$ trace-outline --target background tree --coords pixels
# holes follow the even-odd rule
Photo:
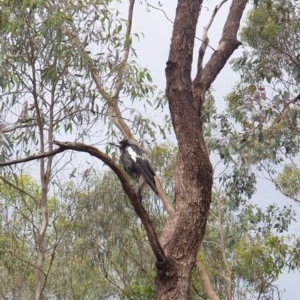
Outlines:
[[[246,25],[241,32],[241,37],[246,46],[241,57],[233,60],[234,69],[241,73],[241,81],[233,92],[227,96],[228,106],[227,119],[231,119],[238,126],[228,123],[224,129],[231,133],[230,138],[233,145],[232,153],[238,154],[242,160],[248,162],[253,161],[259,169],[264,170],[264,176],[271,180],[281,192],[295,201],[299,201],[298,196],[299,192],[295,184],[298,178],[297,174],[299,166],[294,159],[299,154],[299,102],[300,98],[299,83],[300,73],[299,54],[299,46],[300,38],[297,26],[299,19],[299,3],[295,1],[259,1],[257,7],[249,12]],[[276,166],[280,164],[285,164],[281,176]],[[269,149],[266,153],[265,148]]]
[[[286,196],[296,201],[298,193],[297,182],[299,180],[297,158],[299,154],[299,103],[299,68],[297,59],[299,38],[298,31],[295,26],[299,19],[299,8],[297,2],[291,1],[260,1],[257,7],[249,12],[246,24],[241,33],[242,41],[245,45],[243,55],[239,58],[232,60],[234,69],[241,73],[241,79],[232,93],[227,96],[227,110],[219,114],[212,99],[206,102],[204,121],[208,121],[208,126],[204,126],[210,150],[224,162],[227,168],[221,171],[217,193],[220,203],[227,202],[227,197],[231,200],[229,204],[234,212],[233,219],[237,213],[243,223],[243,213],[239,212],[242,203],[254,194],[257,175],[271,180],[276,188]],[[264,261],[271,265],[274,273],[264,278],[255,273],[261,280],[254,290],[259,291],[258,298],[268,293],[268,297],[279,297],[270,283],[280,268],[281,263],[285,264],[287,270],[292,269],[298,264],[297,259],[299,252],[297,248],[299,240],[295,239],[283,241],[281,236],[280,241],[275,238],[279,257],[273,260],[277,256],[273,254]],[[290,220],[291,216],[287,207],[279,213],[274,206],[270,206],[265,217],[251,213],[246,219],[249,223],[259,219],[266,223],[272,221],[271,227],[282,232],[288,228],[286,221]],[[274,242],[268,243],[261,248],[247,244],[250,249],[256,250],[252,253],[271,253],[276,248]],[[231,276],[237,272],[230,262],[230,269],[232,273],[227,273],[227,282],[224,287],[230,286]],[[247,274],[244,280],[240,280],[236,288],[242,283],[244,291],[250,279]],[[291,245],[291,252],[285,250],[286,243]],[[232,262],[232,256],[227,254],[225,260]],[[273,241],[273,237],[265,237],[265,241]],[[269,268],[266,264],[261,264],[265,271]],[[255,239],[260,240],[259,233],[255,233]],[[243,225],[251,232],[249,225]],[[284,223],[276,224],[275,219]],[[230,246],[231,250],[230,254],[235,252]],[[250,272],[252,266],[248,263]],[[296,263],[291,267],[290,262]],[[283,263],[285,257],[288,260]],[[246,293],[245,298],[250,296]],[[238,229],[243,232],[242,228]]]

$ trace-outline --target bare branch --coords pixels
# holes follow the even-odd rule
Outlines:
[[[26,123],[24,123],[8,127],[9,126],[5,126],[1,124],[0,125],[0,134],[11,132],[16,130],[17,129],[32,127],[34,124],[28,122],[31,121],[35,121],[35,119],[26,119]]]
[[[64,151],[64,150],[59,148],[51,151],[49,151],[42,153],[33,155],[23,158],[10,161],[6,162],[0,162],[0,166],[8,166],[17,164],[26,162],[43,158],[48,157],[55,155]]]
[[[134,191],[134,190],[127,178],[126,174],[121,167],[117,164],[107,155],[96,148],[82,143],[72,142],[64,142],[54,141],[53,143],[59,147],[59,149],[67,150],[67,149],[81,152],[85,152],[99,159],[105,163],[117,176],[121,182],[124,191],[128,197],[136,213],[141,220],[147,233],[148,238],[153,252],[157,260],[157,265],[164,265],[168,263],[166,256],[161,246],[154,228],[151,220],[148,214],[144,208],[139,198]]]
[[[151,4],[146,0],[145,2],[147,6],[159,11],[163,13],[165,17],[170,23],[174,24],[174,23],[168,16],[164,10],[155,6]]]
[[[115,87],[115,90],[114,94],[112,98],[118,99],[119,97],[120,92],[123,86],[123,78],[126,65],[129,56],[131,44],[131,34],[132,24],[133,12],[135,0],[130,0],[128,11],[127,25],[125,37],[124,54],[119,66],[118,71]]]
[[[145,1],[148,7],[150,7],[154,9],[162,12],[167,20],[171,23],[174,24],[174,22],[169,18],[164,10],[155,6],[151,4],[147,1]],[[213,51],[215,51],[215,49],[211,46],[208,44],[207,46]],[[200,41],[202,41],[204,40],[198,37],[196,35],[195,38],[196,39]],[[227,1],[229,0],[224,0]]]
[[[131,32],[132,26],[133,12],[135,0],[130,0],[129,5],[128,12],[127,25],[125,37],[124,54],[120,64],[118,68],[118,73],[116,78],[115,89],[114,93],[108,103],[109,107],[109,114],[111,120],[122,133],[125,138],[134,139],[134,138],[129,128],[123,119],[118,104],[119,95],[123,87],[124,74],[130,51],[131,43]]]

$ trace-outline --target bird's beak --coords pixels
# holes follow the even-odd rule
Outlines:
[[[118,145],[114,143],[109,142],[108,144],[114,146],[118,148],[120,148],[120,145]]]

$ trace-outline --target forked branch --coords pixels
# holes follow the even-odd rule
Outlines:
[[[210,28],[212,24],[215,17],[220,9],[223,5],[223,4],[227,2],[229,0],[224,0],[218,5],[216,5],[214,9],[210,19],[207,25],[203,28],[202,41],[201,45],[199,49],[198,60],[197,65],[198,63],[197,71],[198,73],[201,72],[202,68],[203,59],[207,48],[209,44],[208,31]]]
[[[241,44],[240,43],[237,38],[237,34],[240,24],[241,18],[248,0],[233,0],[226,20],[223,29],[222,35],[217,49],[212,55],[207,63],[203,69],[203,71],[198,73],[194,81],[194,84],[201,84],[206,91],[209,89],[212,83],[225,65],[229,58],[237,47]]]

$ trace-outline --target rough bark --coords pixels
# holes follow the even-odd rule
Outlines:
[[[192,271],[195,265],[197,253],[205,232],[211,197],[212,177],[212,170],[203,134],[200,116],[206,92],[233,52],[238,47],[237,32],[242,14],[248,0],[233,0],[228,17],[224,24],[223,33],[218,48],[213,54],[206,65],[202,67],[203,56],[205,52],[204,46],[199,52],[197,73],[195,78],[192,82],[191,75],[196,28],[202,1],[179,0],[176,13],[168,61],[167,60],[166,74],[167,84],[166,89],[173,125],[178,143],[178,155],[175,174],[175,216],[164,227],[161,237],[161,241],[165,254],[173,264],[173,272],[169,274],[158,274],[156,282],[156,298],[161,300],[174,299],[180,300],[188,299]]]

